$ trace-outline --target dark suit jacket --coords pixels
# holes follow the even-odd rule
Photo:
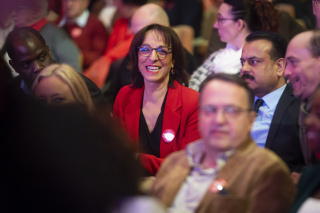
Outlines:
[[[162,132],[170,129],[174,131],[176,137],[170,142],[165,142],[161,137],[160,146],[160,158],[149,154],[144,154],[140,153],[140,160],[143,165],[151,174],[155,175],[161,164],[164,158],[172,152],[184,149],[187,144],[201,138],[198,129],[198,108],[199,104],[198,101],[199,93],[191,89],[181,85],[175,80],[174,87],[170,87],[167,95],[163,117]],[[129,85],[122,88],[119,93],[114,104],[113,115],[114,117],[119,119],[122,125],[127,131],[131,137],[136,143],[138,148],[139,130],[139,122],[142,100],[144,91],[144,87],[140,88],[131,88]]]
[[[275,154],[265,149],[258,148],[251,138],[240,146],[234,154],[229,157],[225,165],[218,172],[215,179],[222,179],[227,182],[226,189],[227,194],[221,194],[212,192],[208,189],[195,211],[197,213],[245,213],[283,213],[288,212],[294,198],[295,190],[287,167]],[[166,207],[171,207],[174,200],[182,185],[190,173],[191,168],[185,151],[179,151],[168,156],[163,163],[157,175],[151,191],[151,194],[158,198]]]
[[[265,147],[270,149],[280,156],[287,164],[291,171],[296,171],[300,172],[305,166],[303,155],[301,149],[299,137],[299,124],[298,126],[299,109],[301,101],[294,97],[292,88],[291,84],[287,84],[287,85],[279,101],[274,113],[270,127],[266,142]]]
[[[320,162],[304,171],[299,181],[297,194],[293,205],[292,206],[290,213],[296,213],[304,202],[305,202],[305,200],[312,196],[320,187]]]

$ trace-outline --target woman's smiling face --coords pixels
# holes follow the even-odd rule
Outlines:
[[[174,64],[172,57],[172,53],[167,54],[167,55],[164,59],[160,59],[156,50],[152,50],[150,56],[142,56],[140,52],[138,52],[139,56],[138,62],[139,70],[144,78],[144,82],[155,83],[169,83],[169,73]],[[165,47],[170,48],[165,42],[162,34],[154,30],[151,30],[146,33],[145,38],[141,46],[148,45],[152,48]]]

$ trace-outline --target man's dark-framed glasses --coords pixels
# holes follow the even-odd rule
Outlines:
[[[253,110],[251,109],[244,109],[240,107],[231,105],[225,106],[219,106],[207,105],[205,106],[200,106],[200,111],[204,113],[206,116],[217,115],[218,111],[221,110],[226,117],[229,118],[233,118],[239,115],[244,112],[250,112]]]
[[[171,53],[171,48],[164,46],[160,46],[156,48],[153,48],[149,45],[141,45],[143,46],[139,46],[138,49],[141,56],[148,57],[150,56],[153,50],[155,50],[159,59],[165,59],[168,54]]]

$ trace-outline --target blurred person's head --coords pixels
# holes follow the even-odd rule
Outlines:
[[[184,67],[185,67],[185,62],[183,48],[181,43],[176,33],[171,28],[156,24],[152,24],[145,27],[136,34],[131,44],[129,52],[132,64],[132,73],[133,87],[142,87],[145,81],[159,83],[167,82],[169,85],[173,86],[174,81],[176,80],[181,84],[188,85],[187,79]]]
[[[200,96],[199,129],[205,145],[205,149],[208,152],[224,152],[239,148],[250,139],[250,134],[253,123],[255,119],[255,114],[252,110],[253,101],[254,97],[252,92],[241,78],[235,75],[221,73],[217,74],[210,74],[202,83],[200,87]]]
[[[9,63],[13,68],[22,78],[25,82],[30,90],[35,79],[41,70],[45,67],[53,63],[54,63],[50,53],[49,48],[46,43],[44,39],[38,31],[30,27],[23,27],[13,30],[8,36],[6,42],[6,47],[8,54],[10,58]]]
[[[150,3],[149,3],[140,7],[134,14],[131,19],[131,30],[133,34],[135,34],[144,27],[151,24],[157,24],[169,27],[170,26],[169,19],[167,14],[163,8],[156,4]]]
[[[13,19],[16,27],[31,26],[37,22],[43,19],[47,16],[48,12],[48,0],[13,0],[14,5],[13,10]]]
[[[312,0],[313,12],[316,17],[317,21],[317,28],[320,28],[320,0]]]
[[[266,32],[259,31],[252,33],[246,37],[246,42],[242,50],[242,55],[240,60],[242,65],[241,72],[241,76],[245,81],[249,87],[249,88],[253,90],[255,96],[261,98],[266,95],[282,87],[285,83],[284,70],[285,70],[286,62],[284,58],[286,50],[286,41],[280,34],[271,32]]]
[[[38,100],[47,104],[52,105],[57,105],[71,103],[79,103],[85,105],[88,110],[92,113],[94,106],[90,94],[86,85],[84,81],[78,72],[73,68],[69,65],[65,64],[52,64],[44,69],[37,77],[33,84],[32,91],[33,96]]]
[[[303,32],[295,36],[289,43],[287,48],[286,55],[287,65],[285,71],[285,75],[290,81],[293,87],[294,95],[301,98],[305,100],[309,99],[312,95],[320,81],[320,30],[316,29],[318,30],[314,30]]]
[[[96,212],[109,212],[126,198],[138,194],[139,167],[133,152],[128,144],[128,137],[113,123],[101,123],[86,112],[83,108],[76,105],[46,106],[37,103],[31,104],[24,102],[19,105],[19,111],[14,108],[9,108],[10,116],[6,126],[8,131],[4,132],[1,148],[7,146],[3,153],[9,153],[7,157],[10,170],[0,175],[2,180],[8,191],[1,191],[7,195],[10,212],[77,212],[81,213]]]
[[[304,121],[307,128],[306,130],[307,134],[306,133],[308,145],[311,152],[312,161],[314,162],[315,160],[319,162],[320,158],[320,107],[320,87],[318,86],[315,92],[313,102],[312,100],[312,105],[311,110],[309,114],[305,119]]]
[[[130,19],[137,9],[141,6],[147,3],[147,0],[113,0],[113,4],[116,6],[118,15],[123,18]],[[145,18],[147,18],[146,16]]]
[[[267,31],[278,32],[279,21],[278,23],[279,12],[275,8],[272,2],[265,0],[225,0],[220,6],[218,12],[218,16],[217,20],[213,26],[218,29],[218,33],[221,41],[231,44],[239,48],[241,48],[244,42],[245,37],[250,33],[256,31]]]
[[[0,1],[1,5],[0,10],[0,28],[6,29],[4,28],[6,28],[12,23],[12,19],[13,5],[11,2]]]
[[[67,19],[72,20],[76,19],[77,18],[88,8],[90,1],[88,0],[62,0],[62,3],[63,13]]]

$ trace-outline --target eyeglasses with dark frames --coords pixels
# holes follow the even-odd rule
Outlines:
[[[171,48],[164,46],[160,46],[156,48],[153,48],[149,45],[143,45],[138,47],[138,50],[141,56],[145,57],[149,57],[151,54],[153,50],[155,50],[159,59],[165,59],[170,52],[171,54]]]
[[[200,111],[206,115],[207,116],[217,115],[219,109],[223,111],[224,117],[225,115],[227,119],[236,117],[240,114],[244,112],[250,112],[253,110],[251,109],[244,109],[240,107],[231,105],[229,106],[219,106],[208,105],[204,106],[200,106]]]

